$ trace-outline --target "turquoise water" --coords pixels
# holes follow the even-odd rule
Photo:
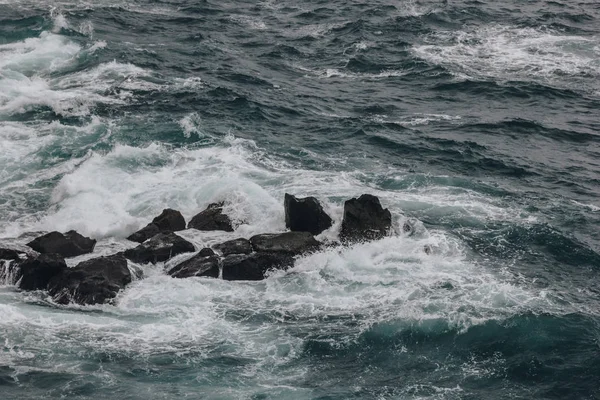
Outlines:
[[[336,239],[344,200],[363,193],[375,193],[392,212],[398,235],[375,242],[323,251],[300,259],[291,271],[277,272],[264,281],[248,283],[199,278],[173,280],[163,272],[187,256],[143,268],[145,276],[120,293],[114,306],[56,306],[43,292],[21,293],[12,285],[0,285],[0,397],[4,399],[66,398],[133,399],[210,398],[222,399],[600,399],[600,252],[600,122],[600,5],[589,0],[574,2],[516,1],[285,1],[0,1],[0,245],[22,245],[39,231],[75,229],[98,240],[95,254],[111,254],[133,245],[124,239],[167,207],[180,210],[187,220],[212,202],[223,201],[237,228],[234,233],[184,231],[180,234],[200,247],[239,237],[284,230],[283,193],[318,196],[335,225],[318,238]],[[408,236],[400,228],[407,219],[417,220],[416,234]],[[90,255],[68,260],[73,266]]]

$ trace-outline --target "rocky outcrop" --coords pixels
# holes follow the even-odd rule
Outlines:
[[[40,253],[45,254],[59,254],[64,257],[74,257],[92,252],[96,244],[96,240],[85,237],[72,230],[64,234],[59,232],[54,231],[39,237],[28,243],[27,246]]]
[[[11,267],[17,268],[15,278],[18,283],[18,287],[23,290],[42,290],[47,288],[49,282],[55,277],[64,272],[67,268],[64,258],[57,254],[40,254],[39,256],[29,258]]]
[[[372,195],[364,194],[357,199],[353,198],[345,202],[340,238],[345,242],[380,239],[388,234],[391,228],[391,212],[387,209],[383,209],[378,198]]]
[[[314,197],[298,198],[292,195],[286,193],[284,199],[285,219],[286,227],[292,231],[299,232],[309,232],[314,235],[318,235],[332,226],[332,219],[326,214],[318,200]]]
[[[175,278],[202,277],[209,277],[218,278],[219,274],[219,258],[216,256],[203,256],[199,254],[179,264],[167,272],[169,275]]]
[[[127,239],[136,242],[141,243],[161,232],[174,232],[186,229],[185,219],[180,212],[172,209],[164,209],[160,215],[153,219],[153,221],[145,227],[129,236]]]
[[[0,260],[20,260],[22,255],[26,254],[25,253],[17,250],[4,248],[0,248]]]
[[[249,239],[255,252],[276,253],[284,253],[293,255],[297,255],[309,252],[317,251],[321,247],[321,243],[314,238],[313,235],[308,232],[284,232],[286,233],[270,234],[263,234],[255,235]]]
[[[216,255],[214,251],[212,249],[208,248],[202,248],[198,254],[203,257],[213,256]]]
[[[165,261],[179,254],[195,251],[194,245],[174,233],[171,232],[167,233],[161,233],[146,241],[135,248],[126,250],[123,254],[128,259],[137,263],[153,263]]]
[[[270,270],[275,269],[285,269],[290,267],[294,264],[294,259],[290,254],[282,253],[254,253],[250,255],[232,255],[224,258],[222,262],[223,274],[222,276],[224,280],[261,280],[265,278],[265,273]]]
[[[127,265],[127,260],[120,254],[107,257],[100,257],[82,262],[73,268],[66,268],[48,283],[48,292],[58,304],[66,304],[73,302],[83,305],[101,304],[116,297],[119,291],[126,287],[132,280],[131,273]]]
[[[250,254],[253,249],[251,244],[249,240],[242,238],[231,240],[214,246],[214,249],[220,252],[224,256],[235,254]]]
[[[207,209],[198,214],[191,219],[188,225],[188,229],[196,229],[202,231],[224,231],[231,232],[234,230],[230,218],[225,214],[223,214],[223,203],[214,203],[209,205]]]

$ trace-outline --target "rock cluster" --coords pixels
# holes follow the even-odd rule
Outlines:
[[[174,233],[186,229],[185,218],[176,210],[166,209],[146,226],[127,238],[140,245],[110,256],[93,258],[82,262],[72,268],[68,268],[64,258],[79,256],[93,251],[96,241],[85,237],[74,231],[64,233],[50,232],[26,244],[38,253],[31,255],[12,249],[0,249],[0,258],[4,264],[3,276],[12,275],[15,284],[22,290],[46,290],[56,303],[101,304],[110,301],[133,280],[132,270],[127,261],[139,264],[164,262],[175,256],[196,251],[193,244]],[[324,245],[313,237],[333,227],[333,221],[315,197],[298,198],[285,193],[284,205],[286,226],[289,232],[260,234],[249,238],[236,238],[201,250],[190,258],[170,268],[166,273],[175,278],[208,277],[229,280],[262,280],[270,270],[285,269],[293,266],[295,257],[320,250]],[[391,232],[391,213],[382,207],[378,198],[371,195],[363,195],[345,202],[340,234],[342,243],[379,239]],[[223,213],[223,203],[214,203],[192,218],[186,228],[204,231],[235,231],[230,217]]]

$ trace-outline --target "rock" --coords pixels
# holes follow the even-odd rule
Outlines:
[[[226,215],[222,213],[223,209],[223,203],[213,203],[208,206],[208,208],[195,216],[189,221],[188,227],[202,231],[212,231],[219,230],[231,232],[234,230],[230,218]]]
[[[206,257],[199,254],[179,264],[167,272],[169,275],[175,278],[187,278],[196,276],[199,277],[209,277],[218,278],[219,274],[219,258],[215,256],[208,256]]]
[[[140,243],[141,243],[161,232],[174,232],[186,229],[185,219],[180,212],[172,209],[164,209],[160,215],[154,218],[152,222],[145,227],[134,233],[126,239]]]
[[[298,198],[292,195],[286,193],[284,199],[285,219],[286,227],[292,231],[303,232],[309,232],[316,236],[332,226],[332,219],[326,214],[318,200],[314,197]]]
[[[160,233],[160,230],[156,224],[152,223],[127,237],[127,240],[133,241],[138,243],[142,243],[148,239]]]
[[[293,266],[294,260],[290,254],[280,253],[256,253],[249,255],[232,255],[224,258],[222,262],[223,268],[223,280],[250,280],[254,281],[264,279],[266,272],[272,269],[286,269]]]
[[[345,201],[343,218],[340,236],[343,241],[349,241],[370,240],[379,239],[387,235],[391,227],[391,212],[387,209],[383,209],[378,198],[372,195],[364,194],[357,199],[355,198]]]
[[[36,257],[29,258],[16,265],[17,270],[16,277],[18,281],[18,287],[23,290],[39,290],[46,289],[51,279],[63,273],[67,268],[64,258],[57,254],[41,254]]]
[[[127,265],[127,259],[120,254],[96,258],[79,263],[76,267],[64,269],[61,274],[54,277],[48,284],[48,292],[58,304],[66,304],[73,302],[83,305],[101,304],[115,297],[121,289],[125,288],[132,280],[131,273]]]
[[[16,250],[12,249],[0,248],[0,260],[19,260],[21,259],[20,255],[25,254],[24,252],[20,252]]]
[[[205,257],[212,256],[216,255],[214,251],[212,249],[208,248],[202,248],[198,254],[202,257]]]
[[[250,241],[254,250],[257,252],[261,252],[284,253],[295,255],[318,250],[322,244],[314,238],[313,235],[308,232],[284,232],[286,233],[272,234],[261,234],[251,237]]]
[[[218,251],[224,256],[235,254],[250,254],[252,251],[252,246],[249,240],[242,238],[237,238],[239,239],[230,240],[220,244],[213,246]]]
[[[194,245],[172,232],[166,233],[159,233],[152,238],[132,249],[129,249],[123,252],[124,256],[131,261],[138,263],[153,263],[165,261],[172,257],[182,253],[195,251]]]
[[[45,254],[59,254],[64,257],[73,257],[93,252],[96,242],[95,240],[85,237],[72,230],[64,234],[54,231],[39,237],[28,243],[27,246],[40,253]]]

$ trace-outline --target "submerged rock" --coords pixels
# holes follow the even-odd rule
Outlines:
[[[284,232],[286,233],[272,234],[260,234],[249,238],[253,248],[256,252],[279,253],[285,253],[294,255],[298,255],[303,253],[315,251],[321,247],[321,243],[314,238],[313,235],[308,232]]]
[[[23,290],[39,290],[46,289],[50,280],[59,275],[68,268],[63,257],[57,254],[40,254],[39,256],[29,258],[20,263],[11,265],[12,268],[17,268],[15,278],[18,282],[18,287]]]
[[[214,248],[218,251],[224,256],[235,254],[250,254],[252,251],[252,246],[249,240],[241,238],[230,240],[225,242],[214,246]]]
[[[195,251],[194,245],[172,232],[160,233],[136,247],[122,252],[126,258],[137,263],[153,263],[165,261],[179,254]]]
[[[382,207],[378,198],[372,195],[364,194],[357,199],[353,198],[345,202],[344,207],[344,211],[340,237],[344,241],[349,241],[370,240],[379,239],[387,235],[391,227],[391,214],[389,210]]]
[[[222,262],[223,270],[223,280],[250,280],[255,281],[264,279],[267,271],[274,269],[286,269],[294,265],[294,259],[290,254],[280,253],[254,253],[250,255],[232,255],[224,258]]]
[[[292,231],[301,232],[309,232],[315,236],[332,226],[332,219],[326,214],[318,200],[314,197],[298,198],[292,195],[286,193],[284,199],[285,219],[286,227]]]
[[[153,219],[153,221],[145,227],[129,236],[127,239],[136,242],[141,243],[161,232],[172,232],[184,230],[186,227],[185,220],[180,212],[172,209],[164,209],[160,215]]]
[[[73,230],[63,234],[59,232],[54,231],[39,237],[28,243],[27,246],[40,253],[45,254],[59,254],[64,257],[73,257],[93,252],[96,242],[96,240],[85,237]]]
[[[57,303],[66,304],[73,302],[84,305],[101,304],[115,297],[121,289],[125,288],[132,280],[131,272],[128,267],[126,258],[119,254],[106,257],[100,257],[82,262],[73,268],[67,268],[49,282],[48,287],[49,293]]]
[[[185,278],[197,276],[198,277],[209,277],[218,278],[219,274],[219,258],[213,255],[209,256],[203,256],[199,254],[179,264],[168,271],[169,275],[175,278]]]
[[[213,203],[208,206],[207,209],[198,214],[191,219],[187,227],[203,231],[224,231],[231,232],[234,230],[230,218],[225,214],[223,214],[223,203]]]

